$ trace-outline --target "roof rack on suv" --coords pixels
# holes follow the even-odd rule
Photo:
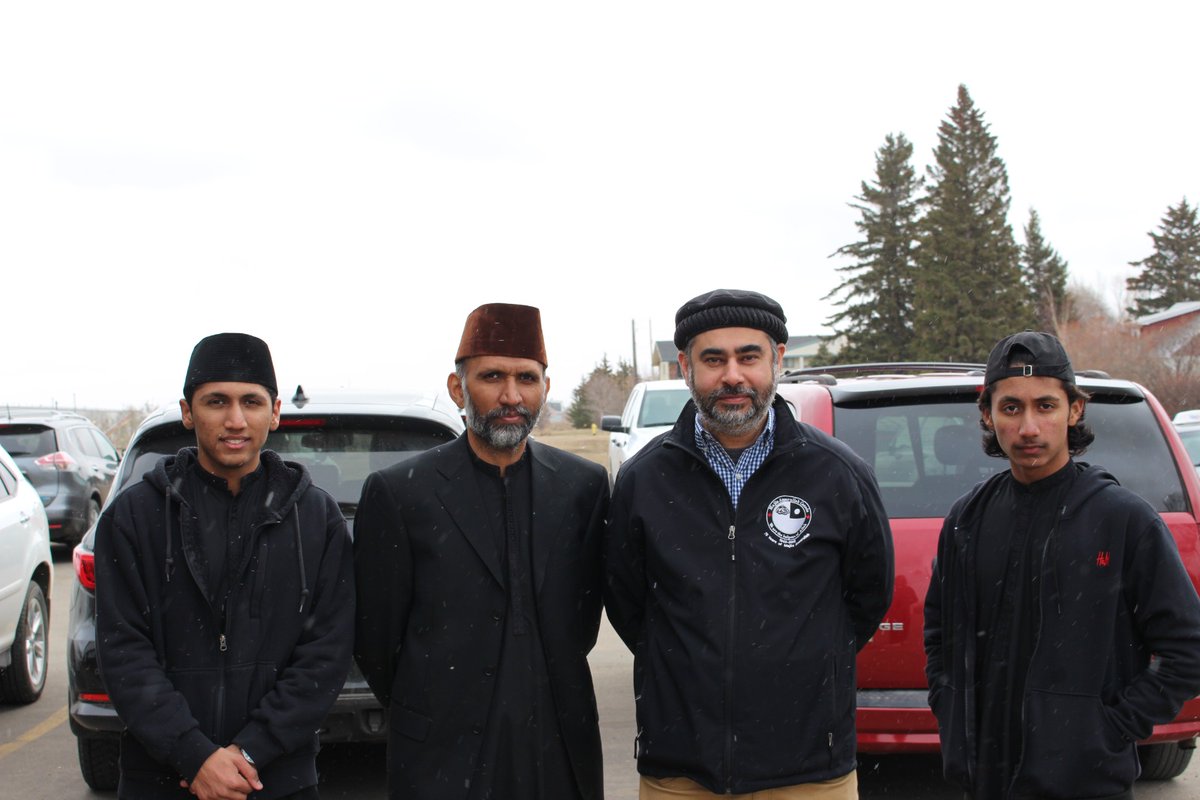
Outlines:
[[[4,405],[4,418],[8,420],[31,417],[46,418],[69,419],[73,418],[87,420],[85,416],[76,412],[43,407],[25,407]]]
[[[837,377],[904,377],[916,375],[928,376],[945,375],[983,375],[987,367],[983,364],[949,362],[874,362],[870,363],[834,365],[787,370],[780,377],[780,382],[791,383],[811,382],[826,385],[837,385]],[[1075,371],[1076,377],[1111,380],[1112,376],[1104,370],[1084,369]]]
[[[871,363],[836,365],[789,370],[780,377],[780,381],[788,383],[813,382],[829,385],[836,385],[838,377],[859,377],[863,376],[884,377],[898,377],[914,375],[958,374],[981,375],[985,372],[985,364],[946,362],[877,362]]]

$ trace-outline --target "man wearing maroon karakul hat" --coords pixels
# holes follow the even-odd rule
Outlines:
[[[388,784],[391,798],[592,800],[603,797],[600,741],[592,682],[586,656],[596,642],[601,606],[601,534],[608,503],[607,478],[601,466],[529,439],[549,390],[539,309],[499,303],[480,306],[468,316],[448,384],[450,395],[466,413],[467,433],[458,439],[367,478],[354,526],[358,599],[356,658],[374,693],[390,713]]]

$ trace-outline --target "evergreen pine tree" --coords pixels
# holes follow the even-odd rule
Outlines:
[[[578,429],[587,428],[596,422],[596,414],[587,396],[586,383],[581,383],[574,390],[571,404],[567,410],[567,417],[573,427]]]
[[[1158,233],[1148,232],[1154,244],[1154,253],[1141,261],[1130,262],[1130,266],[1141,267],[1141,274],[1127,280],[1126,287],[1134,298],[1134,305],[1127,309],[1133,316],[1141,316],[1165,310],[1177,302],[1200,300],[1200,222],[1197,218],[1197,208],[1189,205],[1184,197],[1178,206],[1169,207],[1161,222]]]
[[[852,205],[862,216],[855,224],[863,237],[860,241],[840,247],[834,254],[854,258],[855,262],[837,269],[848,276],[823,299],[842,298],[834,301],[842,308],[829,319],[830,325],[846,338],[846,344],[837,357],[842,362],[894,361],[909,358],[912,338],[912,275],[917,213],[915,191],[922,185],[910,163],[913,148],[903,134],[889,135],[876,154],[876,173],[874,185],[862,181],[861,193]]]
[[[1006,164],[996,155],[996,142],[964,86],[959,86],[956,104],[940,126],[934,164],[927,169],[929,191],[923,202],[927,210],[921,221],[914,280],[914,356],[921,359],[982,362],[998,338],[1031,325],[1027,291],[1020,272],[1019,251],[1006,218],[1010,202]]]
[[[1024,230],[1025,243],[1021,250],[1021,268],[1029,289],[1035,324],[1039,330],[1057,333],[1059,326],[1066,318],[1067,293],[1066,289],[1068,266],[1058,253],[1045,241],[1040,228],[1040,220],[1036,210],[1031,209],[1029,221]]]

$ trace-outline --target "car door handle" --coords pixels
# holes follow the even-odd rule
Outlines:
[[[29,523],[32,517],[28,513],[21,511],[18,517],[19,522],[23,525]]]

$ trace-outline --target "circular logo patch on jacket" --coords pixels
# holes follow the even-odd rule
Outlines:
[[[813,513],[810,505],[802,498],[786,495],[775,498],[769,505],[766,513],[767,537],[776,544],[786,548],[794,547],[807,538],[806,532],[811,522]]]

